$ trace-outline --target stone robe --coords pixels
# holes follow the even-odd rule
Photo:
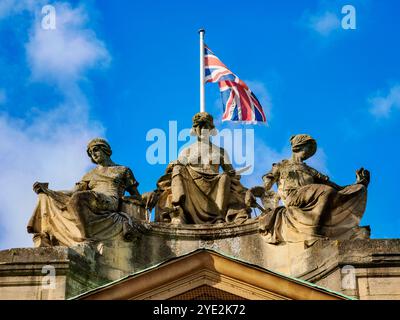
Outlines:
[[[115,165],[107,167],[98,166],[86,174],[78,184],[75,192],[49,191],[45,194],[40,192],[37,205],[28,224],[28,232],[34,234],[34,243],[35,237],[48,238],[48,245],[59,245],[72,246],[87,240],[107,240],[120,235],[129,236],[129,229],[130,217],[124,213],[118,212],[121,200],[127,188],[139,185],[130,169],[123,166]]]
[[[156,209],[156,220],[163,221],[163,216],[175,205],[180,204],[183,210],[183,219],[186,224],[209,224],[227,222],[243,222],[248,219],[249,214],[244,202],[245,193],[246,189],[241,185],[239,176],[235,175],[233,168],[225,151],[221,148],[209,142],[198,141],[182,151],[178,158],[177,162],[170,165],[167,169],[166,175],[161,178],[158,183],[159,188],[163,191],[158,202]],[[221,167],[224,172],[218,172]]]
[[[328,177],[321,174],[316,170],[303,163],[294,163],[290,160],[286,160],[274,165],[272,171],[263,177],[278,184],[278,194],[285,205],[275,209],[273,212],[260,217],[260,226],[265,235],[267,241],[271,243],[290,242],[299,242],[304,241],[311,243],[319,239],[328,238],[333,239],[350,238],[356,234],[358,226],[366,207],[367,189],[363,184],[356,184],[344,187],[340,187],[329,181]]]

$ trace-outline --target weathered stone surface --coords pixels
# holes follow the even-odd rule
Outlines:
[[[298,264],[296,272],[294,275],[328,288],[339,291],[351,296],[362,299],[400,299],[400,239],[368,239],[370,240],[338,241],[322,241],[318,242],[299,257],[302,263]],[[349,280],[355,284],[351,288],[346,288],[346,281]],[[346,268],[350,268],[351,272],[346,272]]]
[[[317,149],[317,143],[312,137],[306,134],[299,134],[291,137],[292,158],[273,164],[271,171],[263,176],[264,186],[251,188],[246,195],[246,203],[252,206],[258,206],[254,197],[261,197],[266,207],[260,219],[260,231],[264,234],[266,241],[272,244],[278,244],[288,242],[292,243],[304,241],[309,244],[322,239],[340,240],[347,239],[366,238],[370,235],[361,231],[359,224],[366,208],[367,190],[370,179],[369,171],[362,168],[356,171],[356,180],[354,184],[342,187],[336,184],[315,169],[307,165],[304,161],[314,155]],[[276,202],[276,197],[280,198],[284,205],[274,208],[270,205]],[[277,187],[277,194],[270,190],[275,183]]]
[[[131,218],[137,218],[144,215],[144,206],[137,188],[138,183],[134,177],[132,171],[127,167],[115,164],[110,157],[112,153],[110,145],[103,139],[97,138],[90,141],[87,148],[87,153],[91,159],[97,166],[89,172],[76,184],[74,189],[70,191],[55,191],[48,188],[48,183],[34,182],[33,189],[38,195],[38,203],[28,224],[27,231],[33,234],[33,240],[36,247],[55,246],[75,246],[87,241],[116,239],[121,238],[129,242],[135,235],[137,231],[132,227]],[[130,193],[131,197],[123,197],[126,191]]]
[[[72,249],[65,247],[31,248],[22,248],[0,251],[0,299],[25,299],[29,300],[44,299],[63,299],[77,294],[90,288],[94,288],[109,281],[110,280],[102,278],[94,272],[95,268],[95,263],[93,253],[90,248],[83,246]],[[55,288],[46,288],[49,283],[45,281],[49,270],[48,266],[53,267],[55,272],[54,276]]]
[[[157,192],[159,196],[156,207],[156,221],[167,222],[174,224],[212,224],[224,222],[232,222],[241,223],[247,220],[250,212],[245,203],[245,196],[246,190],[240,182],[240,177],[235,171],[225,150],[211,142],[210,137],[215,130],[212,116],[206,112],[199,112],[193,118],[192,134],[197,137],[197,141],[181,151],[177,160],[170,163],[164,175],[159,179]]]
[[[304,279],[330,289],[361,299],[376,299],[383,298],[400,299],[400,240],[391,240],[318,241],[311,247],[305,248],[303,243],[280,245],[268,244],[259,233],[257,220],[252,219],[241,225],[194,225],[174,226],[170,224],[152,223],[147,225],[149,231],[145,232],[133,242],[117,241],[106,241],[91,245],[84,245],[71,248],[61,247],[4,250],[0,252],[0,299],[64,299],[98,286],[137,272],[170,259],[193,251],[199,248],[206,248],[217,251],[238,259],[290,276]],[[57,286],[55,290],[42,290],[41,285],[44,276],[41,272],[44,265],[55,265]],[[354,269],[355,288],[343,288],[343,282],[347,274],[343,272],[343,267],[351,265]]]

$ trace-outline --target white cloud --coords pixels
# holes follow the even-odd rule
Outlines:
[[[7,99],[6,91],[5,90],[0,88],[0,105],[2,105],[6,103]]]
[[[79,80],[85,77],[87,70],[109,63],[109,56],[104,44],[96,36],[94,32],[86,27],[87,17],[84,7],[72,8],[67,3],[57,3],[57,27],[56,31],[40,29],[38,21],[34,21],[29,40],[25,47],[32,73],[32,80],[44,82],[57,87],[63,95],[62,99],[54,105],[54,109],[47,111],[38,111],[28,119],[13,118],[6,114],[0,114],[0,164],[2,171],[0,182],[2,189],[0,196],[0,248],[32,246],[31,235],[26,233],[26,225],[35,206],[37,196],[32,192],[32,184],[37,180],[50,183],[50,187],[56,189],[71,189],[75,183],[91,165],[85,151],[86,144],[92,137],[103,136],[104,130],[100,124],[89,120],[89,107],[85,94],[80,90]]]
[[[0,19],[13,15],[18,14],[24,11],[32,11],[39,6],[43,5],[44,4],[44,0],[1,0],[0,5]]]
[[[306,24],[308,28],[322,36],[326,36],[330,35],[334,31],[340,29],[340,21],[337,15],[330,11],[324,11],[326,12],[319,13],[312,15],[308,15],[306,19]]]
[[[329,39],[330,36],[339,34],[343,35],[352,33],[346,29],[342,29],[345,27],[352,27],[350,29],[354,31],[353,27],[357,29],[357,12],[363,12],[364,21],[367,19],[370,14],[372,0],[353,0],[349,3],[346,3],[340,0],[319,0],[315,2],[315,7],[311,10],[307,9],[301,17],[299,25],[308,29],[313,33],[323,38]],[[347,30],[348,32],[338,32],[341,31],[345,31]]]
[[[0,163],[3,170],[0,176],[0,184],[2,188],[0,195],[0,224],[3,231],[1,238],[0,247],[6,248],[10,247],[31,246],[31,236],[26,233],[26,225],[35,205],[37,196],[32,192],[32,185],[34,181],[50,182],[50,186],[56,190],[63,189],[71,189],[76,181],[78,181],[90,164],[85,151],[85,147],[88,140],[103,133],[101,127],[92,123],[90,125],[78,118],[72,118],[68,116],[68,104],[56,109],[50,114],[45,113],[36,117],[30,124],[25,120],[11,118],[4,116],[0,116]]]
[[[56,11],[56,30],[46,30],[41,27],[40,19],[37,19],[26,47],[28,59],[32,70],[32,75],[34,80],[48,81],[52,82],[55,81],[61,85],[65,85],[66,82],[79,80],[87,69],[93,67],[105,66],[109,63],[110,57],[103,42],[99,40],[93,30],[86,28],[88,17],[83,7],[72,8],[69,4],[64,3],[55,5]]]
[[[396,108],[400,109],[400,85],[396,84],[390,88],[388,93],[389,94],[385,95],[379,92],[373,97],[367,100],[371,106],[370,110],[371,114],[372,114],[378,118],[384,117],[385,118],[389,117],[392,110]]]

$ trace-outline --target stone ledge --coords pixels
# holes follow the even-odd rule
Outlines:
[[[0,300],[5,294],[5,298],[15,295],[14,299],[40,299],[50,294],[51,299],[64,299],[86,290],[89,288],[93,288],[110,281],[107,279],[101,278],[95,269],[96,265],[94,258],[94,252],[89,246],[85,245],[71,248],[58,246],[57,247],[35,248],[16,248],[0,251],[0,287],[4,294],[0,294]],[[54,267],[56,283],[56,290],[42,289],[42,279],[48,274],[48,270],[41,269],[48,264]]]
[[[356,240],[325,240],[319,241],[313,246],[300,255],[299,260],[304,260],[303,271],[294,276],[313,282],[315,282],[322,278],[327,276],[336,270],[346,265],[350,265],[359,268],[399,267],[400,267],[400,239],[358,239]]]
[[[339,241],[338,246],[338,254],[341,259],[338,261],[342,264],[351,264],[355,266],[359,264],[371,266],[382,266],[386,264],[393,265],[393,264],[400,265],[400,239],[367,239],[363,240],[355,240]]]
[[[69,261],[69,253],[70,249],[66,247],[58,247],[29,248],[14,248],[0,251],[0,265],[3,264],[10,263],[15,264],[19,262],[23,262],[24,263],[29,262],[33,262],[37,263],[42,262],[49,262],[49,258],[55,261]]]
[[[92,255],[90,246],[84,245],[71,248],[61,246],[34,248],[14,248],[0,251],[0,272],[3,273],[8,271],[6,270],[11,270],[22,272],[25,270],[35,272],[44,265],[53,265],[60,269],[60,272],[64,267],[67,271],[70,265],[83,270],[88,271],[92,270],[92,263],[91,259]]]
[[[202,225],[172,225],[168,223],[154,222],[150,223],[150,233],[153,235],[172,237],[176,239],[188,239],[207,240],[229,238],[258,233],[258,219],[250,219],[242,224],[224,224]]]
[[[202,247],[206,247],[268,269],[313,282],[340,292],[341,269],[345,264],[356,267],[357,276],[370,278],[375,277],[400,277],[400,239],[338,240],[322,240],[305,250],[302,244],[273,246],[265,243],[258,231],[258,220],[252,219],[241,225],[195,225],[173,226],[169,224],[157,223],[148,224],[148,232],[132,243],[122,242],[104,243],[102,249],[96,246],[84,245],[71,248],[63,247],[37,248],[18,248],[0,251],[0,298],[8,290],[9,294],[18,290],[31,290],[29,294],[40,299],[40,282],[43,276],[41,268],[45,265],[51,265],[55,267],[61,288],[57,296],[66,298],[137,271]],[[351,294],[355,297],[361,297],[358,291]]]

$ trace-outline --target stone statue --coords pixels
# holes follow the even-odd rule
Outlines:
[[[48,188],[48,183],[42,183],[36,182],[33,186],[34,191],[38,194],[39,200],[27,227],[28,233],[32,233],[35,246],[49,246],[58,245],[71,246],[90,241],[114,239],[117,235],[122,235],[124,240],[129,241],[135,236],[132,220],[128,214],[121,212],[121,207],[127,202],[140,210],[145,210],[140,207],[142,200],[137,188],[138,184],[131,170],[127,167],[115,164],[110,158],[112,151],[110,146],[106,140],[97,138],[90,141],[87,147],[87,154],[97,166],[85,175],[72,191],[53,191]],[[125,191],[129,192],[132,196],[123,198]]]
[[[246,197],[246,204],[255,207],[255,197],[264,196],[263,192],[270,192],[269,197],[274,198],[274,193],[270,188],[277,183],[277,195],[285,206],[270,207],[260,217],[260,229],[268,243],[295,242],[305,241],[306,244],[311,244],[319,239],[352,239],[366,236],[364,230],[358,226],[366,207],[367,189],[370,179],[370,173],[362,168],[356,171],[356,183],[345,187],[341,187],[329,180],[327,176],[308,166],[304,161],[314,155],[317,149],[317,143],[310,135],[301,134],[291,137],[292,158],[273,165],[272,170],[263,177],[264,187],[258,187],[248,190]]]
[[[176,224],[209,224],[229,222],[242,223],[249,218],[250,209],[244,203],[246,190],[240,183],[240,177],[236,173],[230,162],[229,158],[224,149],[213,144],[210,140],[210,136],[216,133],[212,116],[205,112],[199,112],[193,118],[193,124],[191,134],[197,136],[197,141],[181,152],[177,160],[168,165],[165,175],[160,178],[157,184],[158,201],[156,207],[156,221],[169,222]]]

